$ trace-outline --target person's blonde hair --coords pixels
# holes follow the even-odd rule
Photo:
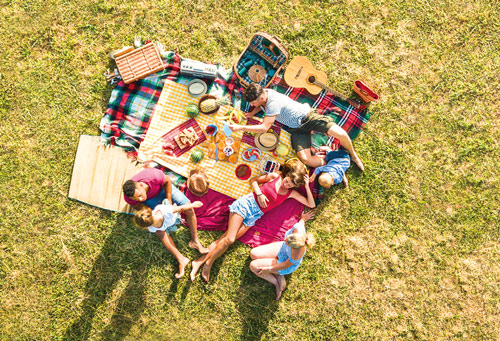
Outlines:
[[[152,209],[148,207],[144,207],[138,211],[134,217],[134,222],[137,226],[141,228],[146,229],[150,226],[152,226],[154,221],[153,216]]]
[[[324,172],[320,174],[320,175],[318,178],[318,182],[322,187],[329,188],[333,186],[334,182],[332,175],[328,173]]]
[[[299,233],[293,233],[287,236],[286,240],[287,244],[292,248],[297,249],[306,246],[310,248],[314,246],[316,241],[314,235],[311,233],[305,233],[307,234]]]
[[[283,179],[288,176],[292,182],[297,187],[305,184],[304,177],[307,173],[307,167],[297,158],[291,158],[284,163],[283,169],[281,173],[281,176]]]

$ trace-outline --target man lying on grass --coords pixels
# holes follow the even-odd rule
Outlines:
[[[178,189],[172,185],[171,179],[160,170],[155,168],[149,168],[141,171],[123,184],[124,200],[129,204],[137,211],[147,207],[153,209],[158,205],[166,198],[171,205],[174,204],[181,206],[186,205],[190,203],[189,199]],[[192,207],[184,211],[188,225],[190,230],[191,238],[190,242],[188,243],[189,247],[196,249],[203,254],[208,252],[208,249],[202,246],[197,235],[197,222],[196,215]],[[156,231],[155,235],[161,240],[164,245],[168,244],[166,231]]]

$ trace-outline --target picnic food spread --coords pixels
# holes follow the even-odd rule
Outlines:
[[[183,130],[181,133],[174,137],[174,139],[177,144],[181,149],[187,146],[187,145],[191,146],[195,144],[198,139],[197,133],[196,132],[193,127],[189,127],[189,128]]]

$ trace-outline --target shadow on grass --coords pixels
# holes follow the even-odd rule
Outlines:
[[[139,231],[129,224],[129,218],[122,214],[117,220],[103,246],[99,255],[94,263],[85,287],[85,298],[80,306],[82,312],[80,316],[66,331],[64,339],[72,339],[84,340],[95,337],[92,332],[93,328],[93,322],[101,305],[110,299],[113,292],[124,276],[131,276],[128,282],[117,302],[112,317],[100,334],[101,339],[122,340],[128,335],[132,327],[140,318],[145,308],[144,297],[148,273],[151,266],[165,266],[165,259],[161,256],[161,264],[155,264],[156,260],[151,260],[150,255],[145,253],[141,245],[151,243],[151,240],[144,231]],[[173,281],[168,294],[174,296],[177,291],[178,281]],[[182,296],[186,297],[190,285],[184,288]],[[160,241],[154,238],[155,242],[161,245]],[[175,261],[169,257],[167,261]],[[156,252],[156,247],[150,252]],[[163,252],[168,252],[161,247]]]
[[[260,340],[267,331],[269,326],[269,322],[273,319],[279,304],[275,299],[275,289],[273,285],[259,278],[250,271],[249,265],[252,260],[248,257],[241,271],[240,282],[240,286],[235,301],[243,321],[241,340]]]

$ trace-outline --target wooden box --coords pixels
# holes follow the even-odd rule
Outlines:
[[[280,39],[265,32],[257,32],[252,38],[250,42],[234,65],[233,69],[237,76],[242,86],[246,87],[252,82],[258,83],[263,87],[267,87],[273,80],[287,61],[289,57],[289,52],[282,44]]]
[[[164,69],[165,67],[158,49],[152,42],[130,52],[125,51],[121,54],[115,55],[115,60],[119,72],[126,84],[133,82]]]

